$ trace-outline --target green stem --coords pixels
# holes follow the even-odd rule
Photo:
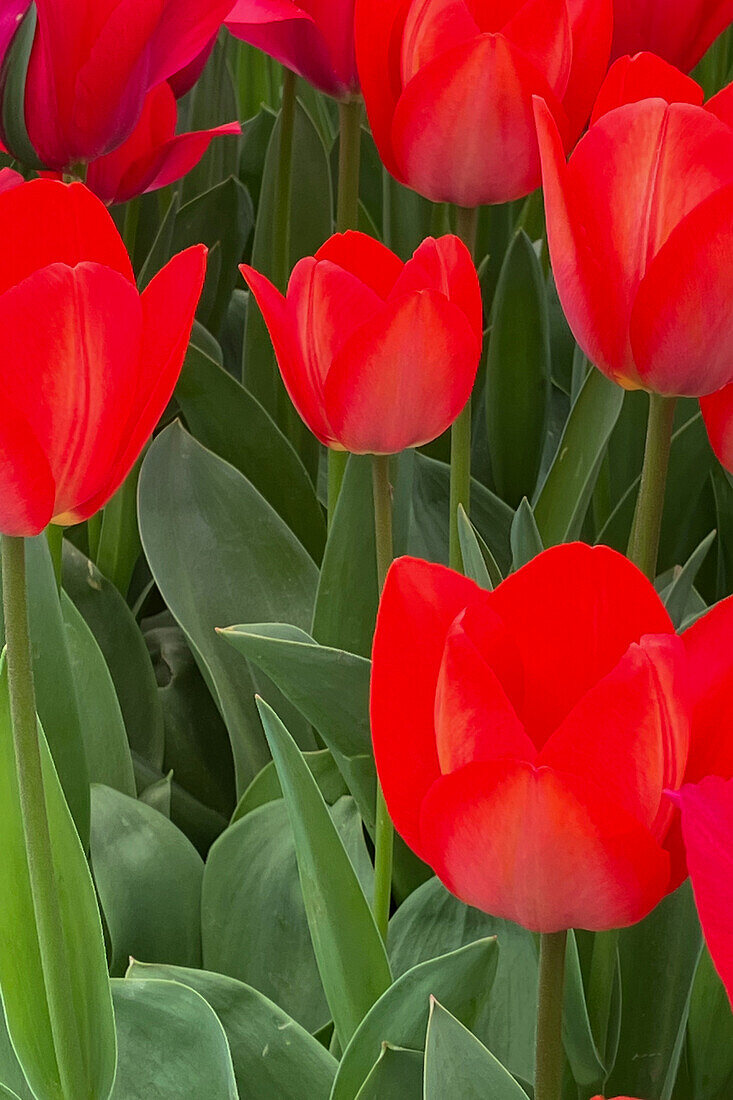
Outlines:
[[[562,1036],[563,1002],[567,932],[562,932],[541,935],[539,978],[535,1081],[534,1100],[561,1100],[564,1059]]]
[[[273,282],[283,293],[286,288],[290,272],[290,217],[293,165],[293,151],[296,99],[297,77],[290,69],[284,69],[283,74],[278,157],[278,167],[275,202],[273,233]]]
[[[646,444],[640,487],[627,555],[651,581],[655,579],[674,421],[676,399],[652,393],[650,399]]]
[[[135,197],[127,203],[125,214],[122,234],[124,243],[134,269],[135,267],[135,251],[138,229],[140,218],[140,197]]]
[[[378,781],[377,788],[375,845],[374,912],[375,922],[386,945],[389,920],[391,896],[394,838],[394,829],[386,804],[381,786]],[[390,455],[374,455],[373,460],[373,484],[378,582],[381,591],[393,557],[392,506],[392,490],[390,480]]]
[[[458,509],[461,504],[467,514],[470,514],[471,466],[471,437],[472,433],[471,412],[471,399],[453,425],[451,439],[449,550],[449,561],[451,568],[462,572],[463,564],[459,537],[458,518]],[[456,209],[456,230],[473,256],[475,251],[478,225],[478,210],[460,207]]]
[[[6,636],[8,678],[13,739],[23,828],[36,924],[54,1045],[58,1055],[58,1069],[64,1096],[69,1100],[78,1096],[77,1079],[82,1076],[82,1050],[78,1026],[69,992],[71,977],[61,917],[59,897],[44,790],[42,762],[37,723],[26,585],[25,546],[24,539],[2,536],[3,606]]]
[[[355,99],[339,104],[340,130],[339,153],[339,169],[336,223],[337,233],[358,228],[361,151],[362,100]],[[332,526],[335,509],[338,501],[348,459],[348,453],[328,450],[328,527]]]
[[[87,530],[89,558],[96,563],[99,549],[103,518],[103,514],[100,510],[87,520]]]
[[[63,546],[64,528],[50,523],[46,530],[46,537],[54,570],[57,586],[59,590],[61,589],[62,581]]]

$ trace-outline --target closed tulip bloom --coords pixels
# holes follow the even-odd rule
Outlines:
[[[198,245],[174,257],[140,294],[122,241],[104,205],[83,186],[39,179],[0,194],[0,233],[4,243],[0,273],[0,311],[4,348],[0,376],[0,533],[32,537],[52,522],[62,525],[78,523],[99,511],[125,479],[167,405],[181,369],[205,275],[206,249]]]
[[[396,178],[433,201],[450,201],[466,207],[507,202],[528,194],[540,184],[540,167],[532,111],[532,96],[542,96],[569,146],[581,133],[608,65],[612,27],[612,0],[356,0],[356,49],[363,92],[374,138],[384,164]]]
[[[625,926],[641,919],[686,876],[675,808],[663,792],[676,789],[699,768],[733,774],[732,735],[719,723],[709,745],[715,702],[733,689],[733,601],[727,601],[680,638],[653,586],[627,559],[607,548],[570,544],[546,551],[489,593],[444,567],[403,557],[390,568],[381,602],[374,644],[371,701],[372,732],[378,773],[396,830],[456,896],[471,905],[544,934],[578,926],[593,931]]]
[[[94,161],[89,165],[86,178],[87,186],[107,204],[123,203],[139,195],[157,190],[174,182],[186,175],[202,158],[213,139],[221,136],[241,134],[241,125],[236,121],[212,129],[190,133],[176,134],[177,108],[174,92],[165,81],[147,96],[141,117],[134,131],[124,143],[112,152]]]
[[[614,23],[613,58],[644,51],[648,51],[658,55],[685,72],[689,72],[698,62],[713,42],[733,21],[733,0],[614,0]]]
[[[354,0],[270,0],[237,0],[226,21],[226,26],[235,37],[263,51],[305,79],[315,87],[338,99],[346,99],[358,93],[359,87],[354,45]]]
[[[649,55],[618,60],[600,94],[592,125],[566,164],[560,133],[545,103],[535,101],[542,158],[549,245],[557,290],[572,331],[590,360],[609,377],[628,389],[642,388],[665,395],[704,396],[733,381],[733,266],[733,99],[729,89],[703,106],[700,86]]]
[[[444,433],[465,406],[475,381],[482,343],[482,304],[477,274],[466,246],[454,235],[425,241],[406,264],[381,243],[361,233],[350,232],[333,236],[315,256],[301,260],[294,268],[285,297],[263,276],[244,264],[241,270],[261,310],[269,330],[285,386],[300,416],[321,442],[334,449],[360,453],[390,454],[424,444]]]
[[[29,139],[41,162],[49,169],[62,170],[80,162],[88,162],[118,147],[135,129],[149,91],[190,64],[209,42],[231,7],[231,0],[36,0],[37,22],[25,87],[25,121]]]

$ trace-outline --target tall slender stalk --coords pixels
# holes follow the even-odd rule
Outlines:
[[[286,68],[283,72],[279,138],[277,182],[274,209],[273,240],[273,282],[283,293],[286,287],[290,270],[290,217],[293,165],[293,152],[296,100],[297,77],[292,71]]]
[[[462,571],[463,565],[459,536],[458,519],[458,509],[461,504],[468,515],[470,511],[472,411],[470,398],[466,406],[453,425],[451,439],[449,548],[449,561],[451,568]],[[473,209],[458,207],[456,211],[456,231],[474,257],[475,252],[478,223],[478,207]]]
[[[385,943],[387,939],[391,894],[394,838],[394,828],[385,801],[381,785],[378,781],[377,787],[375,849],[374,909],[375,921]],[[393,557],[392,506],[392,493],[390,481],[390,455],[374,455],[373,460],[373,480],[377,565],[380,593]]]
[[[651,581],[655,579],[674,421],[676,399],[651,393],[646,443],[640,487],[627,555]]]
[[[64,1096],[71,1100],[79,1095],[77,1077],[83,1081],[82,1045],[69,989],[71,982],[69,962],[65,943],[44,789],[41,752],[38,732],[29,625],[26,580],[25,543],[22,538],[2,536],[3,607],[6,637],[8,678],[13,742],[30,884],[54,1045],[64,1055],[57,1060]]]
[[[562,1038],[563,1001],[567,931],[542,935],[540,945],[539,989],[536,1048],[535,1086],[534,1093],[535,1100],[561,1100],[564,1057]]]

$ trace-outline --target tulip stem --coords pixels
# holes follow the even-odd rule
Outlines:
[[[295,73],[285,67],[283,73],[279,139],[277,180],[273,232],[273,282],[284,294],[290,271],[290,225],[295,117],[297,78]]]
[[[651,393],[645,452],[638,498],[627,555],[651,581],[655,579],[674,422],[676,399]]]
[[[126,206],[122,234],[124,243],[134,270],[136,270],[135,265],[135,252],[140,216],[140,197],[135,197],[128,202]]]
[[[451,437],[449,544],[449,563],[452,569],[463,571],[463,562],[460,544],[458,522],[458,509],[462,505],[467,515],[470,514],[472,418],[471,401],[470,397],[465,407],[453,425]],[[463,240],[473,257],[475,252],[478,226],[478,208],[456,207],[456,228],[458,236]]]
[[[387,940],[391,897],[394,840],[394,827],[387,808],[381,785],[378,780],[377,787],[375,841],[375,864],[373,909],[376,924],[385,944]],[[374,455],[373,460],[373,481],[377,569],[380,593],[394,555],[392,523],[392,489],[390,479],[390,455]]]
[[[7,651],[7,667],[13,742],[23,830],[33,904],[54,1045],[59,1055],[57,1064],[64,1096],[69,1098],[79,1096],[73,1067],[83,1065],[79,1031],[69,992],[71,977],[61,917],[59,896],[44,789],[42,761],[37,722],[26,583],[25,540],[2,535],[3,605]]]
[[[562,1037],[563,1004],[567,931],[543,935],[540,940],[540,952],[535,1081],[534,1100],[561,1100],[562,1084],[564,1068],[564,1051]]]

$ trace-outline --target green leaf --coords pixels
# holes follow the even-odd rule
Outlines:
[[[400,976],[419,964],[492,935],[496,935],[499,950],[496,975],[480,1012],[471,1023],[471,1029],[513,1074],[530,1081],[534,1074],[535,1023],[538,971],[538,955],[533,936],[525,929],[465,905],[447,891],[437,878],[432,878],[413,893],[391,919],[389,936],[390,956],[394,975]]]
[[[587,1004],[576,938],[572,930],[568,936],[566,957],[563,1024],[563,1041],[574,1079],[580,1085],[601,1087],[607,1073],[594,1040]]]
[[[145,642],[132,613],[117,589],[103,576],[92,562],[66,539],[64,543],[63,570],[64,588],[88,624],[107,663],[121,708],[131,750],[159,771],[163,769],[164,733],[163,716],[153,669]]]
[[[164,214],[156,223],[156,232],[146,258],[137,277],[138,288],[142,291],[173,255],[173,237],[176,221],[180,208],[180,197],[178,193],[174,193]]]
[[[596,369],[589,374],[572,409],[551,467],[534,504],[534,514],[544,545],[550,546],[576,539],[582,527],[609,439],[620,414],[624,398],[623,389],[607,379]]]
[[[47,980],[41,956],[28,868],[10,716],[7,670],[4,657],[0,661],[0,833],[4,850],[0,866],[0,985],[9,1033],[17,1056],[33,1092],[42,1100],[64,1100],[58,1062],[63,1059],[80,1097],[108,1097],[114,1076],[116,1055],[114,1025],[101,924],[92,879],[43,734],[39,724],[46,804],[60,907],[61,929],[68,962],[69,985],[65,993],[72,1003],[78,1027],[80,1060],[64,1049],[55,1049],[47,991]]]
[[[513,563],[513,567],[515,571],[519,569],[541,553],[544,548],[542,541],[532,509],[526,496],[521,502],[515,515],[511,530],[511,540]]]
[[[269,758],[253,699],[253,684],[237,655],[215,630],[252,617],[277,618],[305,627],[310,621],[317,580],[316,565],[277,513],[239,472],[196,442],[177,422],[159,435],[146,456],[141,474],[139,498],[140,528],[146,556],[165,602],[184,631],[209,686],[213,687],[232,742],[238,793],[243,791]],[[305,748],[316,747],[311,734],[296,720]],[[279,698],[279,693],[263,684],[263,690]]]
[[[465,574],[486,590],[492,590],[501,580],[501,576],[490,552],[486,546],[482,546],[476,531],[468,518],[463,506],[459,504],[458,509],[458,531]]]
[[[121,710],[108,668],[94,636],[81,614],[66,593],[61,593],[61,604],[78,704],[90,782],[103,783],[133,797],[136,793],[133,765]]]
[[[96,556],[98,568],[115,586],[123,596],[127,594],[135,566],[141,552],[141,547],[137,522],[137,508],[136,504],[141,456],[122,485],[104,508],[99,543]]]
[[[336,1060],[324,1047],[278,1006],[253,988],[232,978],[206,971],[168,966],[133,963],[128,972],[128,979],[168,979],[190,987],[204,998],[218,1016],[228,1040],[235,1074],[241,1097],[258,1100],[327,1100],[337,1068]]]
[[[201,960],[201,889],[204,863],[186,837],[164,816],[144,803],[101,785],[93,785],[92,793],[91,863],[111,943],[111,972],[116,975],[124,974],[130,957],[182,965],[199,965]]]
[[[238,107],[236,94],[227,59],[229,35],[220,37],[202,75],[187,98],[179,108],[179,133],[183,122],[183,129],[192,132],[209,129],[238,118]],[[222,179],[237,174],[241,138],[232,135],[213,141],[201,161],[180,182],[179,186],[185,198],[190,198],[206,190]],[[185,120],[180,117],[185,112]]]
[[[283,694],[316,729],[330,750],[369,827],[373,828],[376,791],[376,776],[372,757],[369,707],[370,661],[357,655],[317,644],[306,632],[285,624],[252,624],[229,628],[221,635],[268,676]]]
[[[349,793],[342,776],[329,750],[324,749],[302,754],[304,759],[312,773],[327,804],[331,807],[341,798]],[[255,778],[244,793],[235,810],[230,823],[233,824],[260,806],[281,799],[283,795],[274,762],[272,760]]]
[[[500,497],[515,508],[524,497],[530,497],[535,489],[544,443],[550,392],[550,332],[545,281],[534,247],[524,231],[520,230],[513,238],[503,263],[494,301],[492,326],[488,349],[486,391],[489,447],[494,484]]]
[[[359,1091],[356,1100],[422,1100],[423,1052],[397,1047],[385,1042],[378,1059]]]
[[[374,528],[374,506],[371,456],[350,456],[332,523],[324,556],[314,613],[312,634],[320,644],[364,656],[370,655],[379,599]]]
[[[663,600],[676,628],[679,629],[689,614],[689,607],[695,581],[702,565],[716,537],[716,531],[711,531],[695,550],[682,568],[677,571],[674,579],[663,594]]]
[[[327,1023],[331,1015],[325,998],[312,945],[300,883],[293,832],[285,803],[280,799],[260,806],[228,828],[212,847],[205,866],[202,899],[202,929],[204,966],[252,985],[280,1006],[312,1033]],[[372,871],[364,841],[361,821],[351,799],[341,799],[330,812],[348,853],[367,890]]]
[[[195,990],[177,982],[154,979],[139,980],[134,979],[113,979],[112,984],[119,1051],[119,1060],[112,1100],[179,1100],[183,1097],[204,1097],[208,1100],[239,1100],[229,1047],[223,1028],[214,1011]]]
[[[258,705],[284,794],[294,834],[299,873],[312,941],[324,989],[340,1041],[344,1047],[375,1001],[391,983],[391,974],[384,947],[362,888],[315,781],[288,731],[273,710],[261,699]]]
[[[305,467],[287,439],[257,400],[201,349],[191,345],[175,393],[191,433],[206,447],[240,471],[273,507],[317,562],[321,560],[326,534],[324,515]]]
[[[436,996],[462,1022],[471,1027],[488,997],[496,971],[498,952],[496,940],[492,938],[478,941],[454,952],[418,965],[400,978],[386,991],[369,1012],[345,1049],[331,1095],[331,1100],[354,1100],[380,1054],[383,1041],[412,1050],[423,1050],[429,1012],[429,997]]]
[[[15,1052],[8,1032],[1,998],[0,1001],[0,1077],[8,1091],[8,1096],[17,1097],[21,1100],[37,1100],[30,1089]],[[5,1095],[0,1091],[0,1096]]]
[[[708,950],[704,947],[694,981],[687,1028],[687,1052],[694,1100],[721,1100],[733,1092],[733,1017],[726,991],[715,969]]]
[[[458,1020],[432,998],[426,1039],[424,1077],[424,1100],[442,1100],[451,1095],[460,1096],[462,1100],[485,1100],[488,1096],[495,1100],[527,1100],[527,1095],[511,1075],[480,1041]]]
[[[3,138],[14,156],[30,169],[42,170],[44,166],[30,140],[25,121],[25,107],[27,76],[37,23],[37,8],[31,3],[11,41],[3,62],[2,81],[2,124]]]

